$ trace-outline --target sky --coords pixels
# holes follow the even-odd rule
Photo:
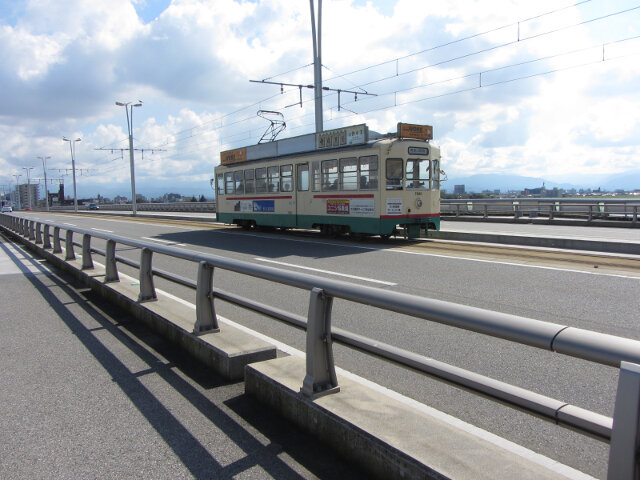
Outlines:
[[[0,3],[0,193],[14,188],[16,182],[43,182],[45,164],[50,191],[63,181],[66,193],[72,192],[70,143],[61,138],[82,139],[74,144],[78,197],[131,195],[131,177],[126,109],[114,103],[143,102],[133,110],[136,193],[150,197],[170,192],[213,197],[210,181],[222,151],[257,143],[270,123],[256,115],[259,109],[282,112],[287,127],[278,139],[315,132],[313,90],[251,82],[257,80],[307,85],[314,83],[310,5],[308,1],[272,0],[15,0]],[[434,125],[434,144],[441,146],[442,166],[450,179],[476,175],[520,175],[567,183],[598,182],[610,175],[631,178],[640,171],[640,1],[491,0],[438,2],[430,0],[323,0],[322,5],[322,85],[359,94],[326,92],[323,101],[324,129],[365,123],[374,131],[392,132],[400,122]]]

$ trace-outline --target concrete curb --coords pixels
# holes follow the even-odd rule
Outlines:
[[[473,242],[491,243],[560,249],[577,250],[636,255],[640,255],[640,243],[630,242],[616,242],[593,240],[547,237],[535,237],[516,235],[439,231],[433,232],[429,231],[429,238],[441,240],[447,240]]]
[[[509,479],[568,479],[562,475],[513,452],[509,451],[402,403],[370,388],[338,375],[340,392],[323,396],[312,401],[298,393],[305,374],[305,359],[290,356],[246,366],[245,392],[267,405],[306,431],[328,444],[343,456],[368,471],[372,478],[441,479],[449,478],[482,480]]]

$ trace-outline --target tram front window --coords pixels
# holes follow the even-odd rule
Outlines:
[[[402,190],[402,181],[403,175],[402,168],[403,162],[401,158],[389,158],[386,162],[386,190]]]
[[[405,187],[408,189],[429,189],[430,171],[430,163],[428,159],[408,159],[406,165]]]

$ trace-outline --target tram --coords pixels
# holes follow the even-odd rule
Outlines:
[[[409,238],[425,237],[429,230],[440,230],[440,149],[430,143],[433,135],[431,126],[399,123],[396,133],[382,135],[372,131],[364,124],[279,140],[221,152],[220,165],[215,168],[217,221],[251,229],[262,227],[317,229],[326,234],[379,235],[384,238],[400,233]]]

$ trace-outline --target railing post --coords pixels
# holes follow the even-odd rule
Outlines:
[[[324,290],[315,287],[311,292],[307,324],[306,349],[306,374],[301,391],[304,396],[314,398],[339,391],[335,369],[332,349],[331,328],[331,312],[333,299],[325,294]]]
[[[152,301],[157,299],[153,281],[152,260],[153,251],[147,247],[143,247],[141,253],[139,280],[140,285],[139,302]]]
[[[56,226],[54,228],[54,241],[53,252],[54,254],[58,254],[62,252],[60,241],[60,227]]]
[[[588,216],[588,221],[591,221],[593,217],[593,205],[589,204],[588,207],[589,207]]]
[[[633,209],[633,218],[632,222],[635,223],[639,222],[638,221],[638,206],[634,206]]]
[[[66,232],[65,251],[65,260],[75,260],[75,255],[73,243],[73,231],[71,230],[67,230]]]
[[[87,234],[83,234],[82,251],[82,270],[93,269],[94,265],[92,260],[91,249],[91,235]]]
[[[105,262],[106,272],[105,283],[114,282],[119,282],[119,276],[115,257],[116,243],[114,240],[108,239],[106,245],[106,253]]]
[[[206,262],[201,260],[198,267],[196,297],[196,321],[193,333],[196,334],[220,332],[214,306],[213,289],[213,281],[214,267]]]
[[[36,222],[35,227],[35,243],[38,244],[42,244],[41,225],[39,222]]]
[[[614,410],[612,437],[611,435],[607,480],[635,480],[639,478],[640,472],[638,461],[638,450],[640,446],[640,365],[622,361],[620,369],[619,378]]]
[[[454,216],[459,217],[460,211],[460,204],[458,204],[460,203],[456,204],[456,215]]]
[[[486,219],[488,218],[488,204],[485,203],[484,206],[484,214],[483,218]]]
[[[28,239],[32,241],[34,241],[36,237],[35,236],[35,221],[30,220],[28,223]]]
[[[47,224],[45,224],[43,230],[44,228],[43,237],[43,248],[46,249],[51,249],[50,234],[50,226]]]

